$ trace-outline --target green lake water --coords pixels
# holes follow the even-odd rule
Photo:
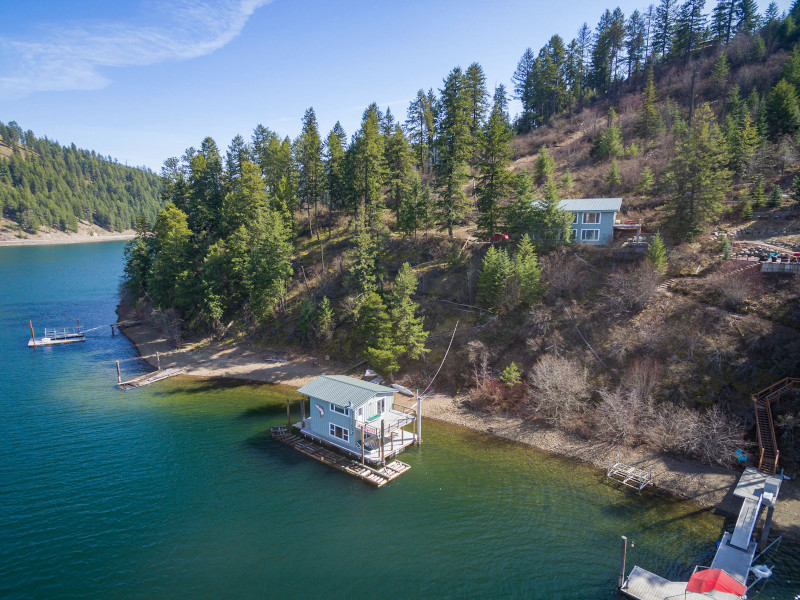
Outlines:
[[[127,375],[145,371],[132,346],[123,336],[111,337],[107,326],[88,333],[86,344],[34,349],[26,348],[29,318],[38,328],[71,325],[77,315],[86,328],[113,322],[123,244],[109,243],[0,249],[0,598],[488,598],[615,599],[621,534],[634,541],[627,560],[669,578],[686,580],[695,564],[709,564],[725,524],[723,519],[690,503],[650,493],[640,495],[603,484],[601,471],[516,444],[425,419],[422,445],[401,455],[413,468],[383,489],[376,489],[270,440],[269,426],[285,422],[285,398],[296,397],[290,388],[181,378],[127,392],[117,391],[114,361],[121,358]],[[800,548],[789,542],[775,558],[775,575],[763,590],[749,597],[790,599],[800,592]]]

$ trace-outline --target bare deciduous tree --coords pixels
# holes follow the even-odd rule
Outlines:
[[[608,283],[602,292],[606,305],[612,313],[620,315],[627,315],[641,311],[648,303],[655,293],[660,282],[660,276],[648,265],[644,264],[632,270],[620,270],[610,275]]]
[[[565,429],[574,429],[576,418],[585,412],[589,391],[588,379],[586,369],[575,361],[568,358],[550,354],[542,356],[528,374],[531,387],[528,393],[530,410],[555,426]]]

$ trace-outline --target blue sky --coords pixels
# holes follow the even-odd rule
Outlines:
[[[484,69],[490,89],[501,82],[508,87],[518,60],[528,45],[536,51],[556,32],[568,42],[585,20],[593,30],[603,10],[619,5],[626,14],[647,7],[648,1],[625,0],[612,4],[594,1],[468,0],[129,0],[125,2],[90,0],[50,0],[22,1],[2,0],[3,6],[0,39],[0,122],[14,121],[40,135],[117,158],[120,162],[159,170],[163,161],[212,136],[223,151],[238,132],[247,139],[259,122],[283,135],[297,136],[305,108],[314,106],[323,137],[339,119],[349,136],[357,129],[364,109],[372,100],[404,119],[406,107],[418,89],[438,88],[451,68],[478,61]],[[791,0],[781,0],[778,7],[787,11]]]

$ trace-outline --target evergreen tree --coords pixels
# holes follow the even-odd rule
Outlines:
[[[733,139],[729,140],[729,145],[731,149],[731,166],[735,174],[742,176],[746,173],[756,148],[760,142],[758,132],[753,122],[749,111],[745,110],[742,115],[740,124],[735,130],[735,135]]]
[[[638,10],[634,10],[628,20],[626,31],[626,38],[625,45],[628,65],[627,74],[629,81],[632,76],[640,71],[646,58],[645,53],[645,38],[646,30],[645,19]]]
[[[664,57],[670,45],[673,35],[677,10],[677,0],[660,0],[656,10],[654,24],[653,41],[654,53],[659,57]]]
[[[385,136],[386,184],[389,200],[397,218],[402,200],[409,183],[413,170],[413,154],[409,143],[400,125],[395,125],[393,131],[390,136]]]
[[[425,344],[428,334],[424,329],[423,318],[416,316],[417,305],[410,297],[415,293],[418,283],[417,278],[409,264],[405,262],[401,267],[395,279],[393,288],[389,295],[389,313],[392,326],[392,337],[393,344],[400,352],[400,356],[416,359],[426,352]]]
[[[259,209],[267,205],[267,197],[258,167],[251,162],[245,159],[237,167],[240,175],[229,184],[229,190],[225,196],[222,206],[221,225],[221,231],[223,236],[229,235],[243,225],[250,226],[254,223]]]
[[[726,55],[721,52],[717,57],[711,72],[709,76],[709,80],[716,89],[718,91],[720,99],[723,100],[723,108],[724,106],[724,99],[727,91],[727,87],[729,78],[730,66]]]
[[[782,135],[794,135],[800,128],[800,110],[798,106],[798,97],[794,86],[785,79],[781,79],[773,88],[767,98],[765,110],[767,123],[769,128],[770,136],[775,139]]]
[[[249,303],[250,309],[258,322],[263,322],[273,316],[275,305],[283,299],[286,284],[292,273],[292,246],[289,235],[290,229],[279,213],[263,207],[258,213],[256,222],[245,238],[248,249],[247,260],[240,265],[244,272],[243,276],[249,295]]]
[[[536,212],[533,206],[533,185],[530,173],[527,169],[523,169],[517,173],[514,182],[515,189],[514,198],[507,206],[504,212],[505,230],[511,234],[522,235],[533,231],[536,216]]]
[[[512,264],[504,248],[497,249],[492,245],[488,250],[482,262],[477,289],[479,301],[490,307],[499,308],[502,304],[506,283],[512,272]]]
[[[329,200],[331,211],[334,207],[341,208],[345,206],[347,192],[346,183],[345,163],[346,133],[338,121],[327,137],[325,163],[327,175],[327,187],[329,195]]]
[[[611,107],[608,114],[609,127],[599,135],[595,141],[592,151],[593,155],[599,160],[606,160],[616,158],[622,155],[624,149],[620,129],[615,123],[616,113]]]
[[[493,108],[483,133],[480,158],[478,163],[479,175],[477,194],[478,198],[477,205],[479,213],[478,222],[480,229],[490,236],[497,230],[500,200],[507,197],[511,186],[511,175],[508,169],[512,152],[511,144],[512,134],[504,114],[505,99],[501,93],[495,100]]]
[[[703,40],[706,31],[704,10],[705,0],[688,0],[679,8],[672,44],[672,52],[677,56],[683,56],[685,64],[689,61],[692,53]]]
[[[364,112],[361,125],[350,148],[353,163],[352,178],[354,194],[364,213],[371,227],[380,227],[382,223],[383,200],[382,191],[382,183],[385,179],[384,138],[380,130],[382,116],[376,104],[372,103]]]
[[[427,229],[430,223],[431,200],[429,187],[422,182],[420,177],[417,173],[413,173],[404,194],[397,220],[397,230],[406,235],[413,235],[416,240],[418,229]]]
[[[760,19],[756,0],[733,0],[734,6],[734,16],[736,33],[744,33],[749,34],[758,28]]]
[[[187,215],[171,204],[165,207],[159,214],[153,228],[152,246],[154,255],[146,286],[150,297],[156,306],[161,307],[175,306],[176,302],[181,295],[180,284],[185,278],[183,274],[187,270],[190,248],[190,240],[192,233],[188,226]]]
[[[763,207],[765,198],[764,185],[764,176],[759,174],[754,178],[750,192],[750,197],[754,209],[759,209]]]
[[[751,221],[753,217],[753,206],[751,202],[747,198],[743,198],[740,207],[740,218],[744,221]]]
[[[365,295],[377,289],[382,273],[382,269],[379,258],[380,250],[380,241],[377,235],[368,227],[362,224],[359,228],[359,232],[356,238],[352,261],[349,267],[349,278],[350,286],[360,295]]]
[[[668,262],[666,248],[660,235],[660,232],[657,232],[653,239],[648,246],[648,247],[645,257],[655,272],[662,276],[665,274],[668,267]]]
[[[513,360],[503,371],[500,377],[500,381],[510,388],[511,388],[520,383],[521,379],[521,371]]]
[[[546,145],[541,147],[534,165],[535,181],[538,185],[544,185],[553,179],[555,171],[555,162],[549,153]]]
[[[783,192],[779,186],[775,186],[772,190],[769,197],[768,203],[768,207],[773,208],[779,207],[782,203],[783,197]]]
[[[535,58],[531,48],[527,48],[523,54],[512,77],[514,97],[520,101],[522,105],[522,111],[519,122],[519,129],[520,133],[528,133],[535,127],[535,120],[534,91]]]
[[[417,168],[424,173],[429,172],[432,143],[434,136],[434,118],[433,109],[429,98],[421,88],[414,99],[410,102],[405,123],[406,131],[414,149]]]
[[[800,177],[796,175],[793,181],[791,197],[794,200],[796,204],[800,205]]]
[[[690,239],[703,230],[705,223],[716,217],[720,209],[720,203],[730,188],[730,173],[725,166],[728,162],[725,144],[710,107],[704,103],[697,109],[692,128],[687,137],[676,144],[676,150],[667,179],[671,197],[665,207],[671,219],[671,225],[681,237]]]
[[[574,218],[573,213],[560,208],[560,200],[553,197],[547,197],[533,205],[532,226],[530,230],[534,233],[537,249],[541,252],[545,252],[570,240],[571,228]]]
[[[650,195],[653,191],[655,184],[655,179],[649,166],[645,166],[642,172],[640,180],[636,191],[641,195]]]
[[[528,235],[524,233],[516,249],[513,264],[513,272],[518,286],[519,300],[524,306],[528,307],[540,300],[543,293],[543,285],[541,279],[541,272],[533,245]]]
[[[335,316],[329,298],[324,295],[317,308],[315,316],[315,331],[317,338],[324,342],[330,341],[335,325]]]
[[[733,32],[734,22],[733,18],[734,14],[734,0],[718,0],[712,13],[711,31],[714,39],[717,43],[728,45]]]
[[[613,194],[617,188],[622,182],[619,166],[616,160],[612,160],[612,162],[606,175],[604,178],[609,187],[609,193]]]
[[[464,91],[469,117],[469,129],[471,137],[472,155],[474,159],[480,150],[483,127],[489,107],[488,91],[486,85],[486,79],[482,66],[476,62],[471,64],[464,73]]]
[[[206,236],[210,239],[217,239],[222,204],[224,197],[222,161],[216,144],[212,138],[207,137],[202,142],[200,151],[195,154],[191,159],[187,210],[188,226],[197,235]]]
[[[642,103],[639,112],[636,128],[637,134],[646,139],[654,139],[662,129],[662,123],[656,107],[657,100],[655,91],[653,67],[650,65],[647,75],[647,80],[642,97]]]
[[[450,237],[453,237],[453,229],[466,215],[469,207],[463,188],[468,176],[468,162],[471,150],[470,117],[468,98],[465,89],[464,77],[460,68],[456,66],[444,81],[441,100],[442,113],[439,125],[437,160],[435,171],[435,180],[438,193],[435,203],[436,220],[440,230],[447,230]]]
[[[123,280],[127,289],[137,299],[143,297],[147,290],[147,279],[151,266],[153,254],[152,243],[152,233],[144,217],[138,217],[136,225],[136,237],[125,245],[125,259]]]
[[[794,87],[796,92],[800,87],[800,50],[796,45],[793,49],[782,70],[782,78],[784,79]]]
[[[303,119],[302,131],[297,143],[296,156],[298,167],[298,196],[301,202],[305,204],[307,210],[309,230],[310,235],[314,235],[315,229],[318,242],[320,238],[317,223],[317,210],[318,204],[324,197],[326,178],[322,155],[323,147],[318,128],[316,116],[313,108],[308,108],[305,112]],[[312,206],[314,211],[314,224],[312,227],[311,212]]]
[[[360,342],[363,346],[362,354],[366,360],[380,372],[390,377],[399,369],[398,358],[402,350],[394,345],[391,330],[391,322],[388,310],[382,299],[376,292],[372,291],[366,297],[358,312],[356,321],[357,325],[356,330]]]

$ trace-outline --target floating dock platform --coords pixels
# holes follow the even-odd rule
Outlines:
[[[734,531],[724,533],[710,567],[696,567],[695,574],[707,569],[722,571],[745,590],[753,569],[758,543],[753,534],[762,507],[767,507],[767,514],[761,535],[762,547],[766,545],[774,509],[780,489],[782,477],[766,474],[748,466],[741,476],[733,493],[737,497],[742,498],[743,502]],[[746,596],[714,590],[712,595],[687,591],[688,582],[671,582],[636,565],[628,576],[624,577],[624,564],[627,540],[623,537],[622,566],[619,590],[622,594],[635,600],[663,600],[678,598],[697,599],[713,597],[718,600],[738,599]]]
[[[76,322],[77,326],[73,328],[45,328],[43,337],[37,338],[35,336],[34,329],[31,320],[29,322],[31,333],[31,338],[28,342],[28,347],[35,348],[41,346],[46,346],[67,344],[79,342],[85,342],[85,334],[81,329],[79,320],[76,317]]]
[[[154,372],[148,373],[124,382],[118,380],[118,388],[124,390],[128,390],[157,382],[172,377],[185,373],[185,369],[181,368],[169,368],[162,370],[160,369]],[[119,366],[117,362],[117,366],[119,370]]]
[[[409,465],[398,460],[393,461],[378,469],[373,468],[337,453],[312,440],[297,435],[288,430],[286,424],[270,428],[273,439],[289,446],[312,458],[358,478],[376,487],[381,487],[411,468]]]

